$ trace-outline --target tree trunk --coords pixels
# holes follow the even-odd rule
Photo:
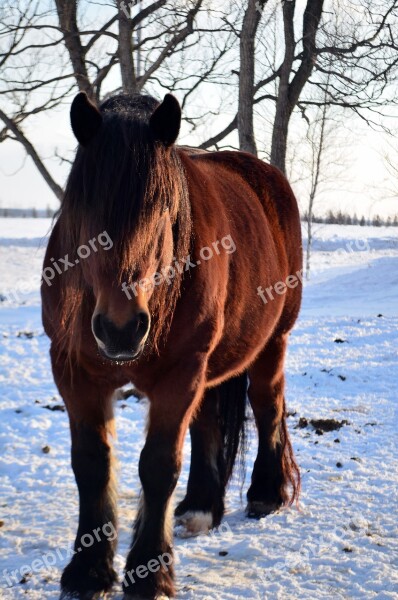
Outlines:
[[[271,153],[271,164],[277,167],[285,174],[286,172],[286,160],[288,129],[292,111],[292,107],[289,100],[289,83],[294,59],[295,45],[294,22],[295,4],[295,0],[283,3],[284,38],[285,44],[285,53],[283,62],[281,66],[279,85],[276,104],[276,110],[272,134]]]
[[[121,0],[117,0],[119,27],[118,50],[123,92],[127,94],[132,94],[139,93],[139,89],[137,85],[133,56],[132,38],[132,34],[130,16],[130,6],[128,2]]]
[[[257,155],[257,151],[254,132],[253,115],[254,91],[255,63],[255,39],[256,33],[261,16],[261,11],[267,0],[260,2],[257,0],[248,0],[248,4],[244,16],[240,38],[240,59],[239,82],[238,121],[239,146],[241,150]]]
[[[280,81],[276,104],[276,111],[272,137],[271,156],[271,163],[279,168],[282,172],[286,174],[286,157],[289,122],[294,108],[298,103],[301,93],[311,74],[316,61],[316,36],[322,15],[324,0],[308,0],[303,17],[303,50],[300,65],[290,82],[293,69],[293,65],[296,42],[295,43],[294,25],[295,0],[290,0],[283,3],[284,36],[285,40],[285,54],[283,63],[281,67]]]
[[[288,100],[286,96],[279,93],[276,110],[272,134],[271,153],[270,161],[272,165],[276,166],[286,175],[286,159],[289,123],[291,115],[291,109],[288,105]]]
[[[64,37],[65,45],[68,51],[72,65],[75,78],[80,91],[86,92],[89,97],[94,98],[94,93],[89,78],[85,61],[85,52],[83,48],[77,23],[77,0],[55,0],[56,7],[60,26]]]

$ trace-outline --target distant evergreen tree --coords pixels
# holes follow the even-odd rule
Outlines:
[[[336,222],[336,218],[332,210],[330,209],[327,214],[326,221],[326,223],[331,224],[335,224]]]
[[[344,224],[345,222],[345,218],[341,210],[339,210],[337,214],[336,219],[337,224]]]
[[[362,214],[361,220],[360,218],[359,225],[361,226],[365,226],[366,223],[365,220],[364,216]]]

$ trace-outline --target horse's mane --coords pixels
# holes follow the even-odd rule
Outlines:
[[[159,102],[148,96],[134,96],[120,95],[109,98],[100,107],[103,119],[100,131],[90,142],[86,148],[79,146],[68,180],[61,206],[60,226],[61,246],[74,255],[77,248],[105,230],[113,242],[112,252],[97,252],[95,260],[101,261],[100,268],[113,273],[114,281],[119,285],[135,272],[139,272],[141,265],[133,262],[139,255],[143,260],[153,241],[161,215],[168,208],[173,225],[173,256],[181,260],[189,254],[191,231],[191,212],[185,176],[177,153],[174,148],[168,150],[154,139],[149,128],[149,118]],[[81,323],[83,297],[91,294],[84,282],[80,267],[67,272],[62,282],[63,292],[62,306],[64,326],[67,331],[69,351],[71,342],[75,349]],[[156,345],[169,324],[180,291],[182,274],[177,272],[172,285],[163,284],[156,288],[150,302],[150,310],[152,318],[152,342]],[[115,272],[115,255],[119,272]]]

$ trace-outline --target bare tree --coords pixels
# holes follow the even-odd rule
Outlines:
[[[392,84],[397,81],[398,63],[398,41],[394,33],[398,24],[398,1],[384,0],[362,0],[358,3],[351,0],[307,0],[302,15],[300,30],[295,0],[282,0],[280,12],[280,23],[283,33],[283,56],[271,66],[267,75],[253,84],[253,101],[248,103],[249,109],[264,103],[274,115],[271,139],[271,162],[285,172],[289,125],[293,112],[297,110],[303,113],[311,106],[319,106],[325,103],[349,110],[371,125],[379,124],[383,107],[397,102]],[[208,148],[219,143],[238,127],[240,118],[238,113],[224,129],[202,143],[201,148]],[[317,91],[324,91],[324,81],[326,75],[331,75],[327,98],[319,98]],[[263,19],[268,8],[275,11],[275,3],[268,2],[264,4]],[[247,0],[246,14],[249,10],[251,0]],[[261,34],[267,37],[267,29]],[[238,92],[243,96],[246,90]]]
[[[118,91],[136,93],[164,86],[169,90],[178,89],[182,79],[189,78],[186,95],[209,77],[228,47],[228,41],[220,48],[213,47],[214,53],[211,65],[198,62],[195,56],[195,46],[203,36],[213,36],[211,21],[207,11],[202,8],[203,0],[188,0],[183,3],[173,0],[156,0],[145,5],[117,0],[96,10],[95,4],[89,0],[46,0],[42,2],[23,0],[17,4],[7,0],[0,4],[0,116],[4,128],[0,132],[0,143],[11,140],[20,143],[56,196],[62,198],[62,187],[55,180],[26,132],[25,124],[38,113],[52,110],[61,104],[77,89],[84,92],[97,101],[102,100],[105,83],[108,88],[107,93]],[[169,68],[171,63],[176,64],[180,55],[184,57],[185,74]],[[138,73],[133,59],[139,52],[143,71]],[[121,85],[117,88],[107,82],[116,80],[111,75],[115,70]]]
[[[320,111],[319,118],[314,121],[309,123],[307,136],[310,146],[310,180],[307,213],[307,243],[305,257],[305,267],[306,279],[310,280],[311,256],[313,237],[314,204],[320,187],[325,147],[327,139],[327,133],[326,129],[329,106],[325,103],[319,110]]]

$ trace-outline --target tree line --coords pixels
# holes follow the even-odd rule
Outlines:
[[[365,218],[365,216],[358,217],[355,212],[353,216],[347,213],[343,213],[341,210],[334,212],[333,210],[329,210],[325,216],[320,216],[312,215],[312,223],[323,224],[355,225],[364,226],[372,226],[376,227],[387,226],[387,227],[391,226],[398,227],[398,214],[393,217],[389,216],[384,218],[377,214],[373,217],[369,218]],[[309,219],[309,214],[306,210],[302,215],[302,219],[306,224]]]

